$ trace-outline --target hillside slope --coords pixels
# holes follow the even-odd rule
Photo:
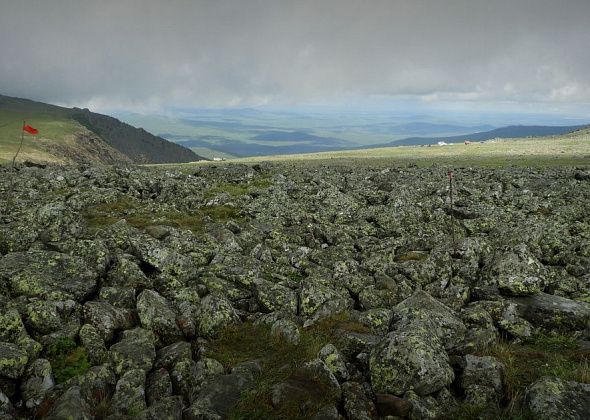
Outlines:
[[[62,163],[81,162],[92,162],[113,163],[122,162],[145,163],[182,163],[205,159],[189,149],[155,136],[140,128],[136,128],[109,116],[91,112],[86,109],[75,108],[71,109],[24,99],[0,95],[0,161],[7,161],[11,159],[18,147],[20,140],[20,129],[23,119],[39,130],[39,134],[33,138],[27,137],[19,160],[53,161]]]
[[[448,143],[461,143],[465,141],[483,141],[498,138],[510,138],[539,137],[566,134],[586,127],[585,125],[569,126],[535,126],[516,125],[512,126],[508,126],[486,131],[467,134],[454,136],[428,137],[411,137],[399,140],[392,141],[385,144],[375,144],[367,148],[377,148],[389,146],[416,145],[422,145],[435,144],[441,141]]]

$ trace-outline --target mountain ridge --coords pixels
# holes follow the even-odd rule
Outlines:
[[[65,162],[84,162],[90,160],[105,163],[183,163],[205,159],[189,149],[152,134],[141,128],[137,128],[110,116],[92,112],[88,109],[68,108],[27,99],[0,95],[0,113],[6,123],[2,125],[3,129],[0,133],[0,143],[5,150],[14,148],[13,144],[19,140],[21,120],[26,120],[33,125],[37,124],[40,131],[37,142],[28,142],[28,147],[49,160]],[[97,154],[92,156],[91,150]],[[6,156],[9,151],[3,151]]]

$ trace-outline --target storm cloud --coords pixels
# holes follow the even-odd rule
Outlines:
[[[590,28],[590,0],[401,0],[294,0],[222,0],[200,1],[178,0],[94,0],[0,0],[0,93],[66,104],[92,104],[99,108],[126,107],[131,109],[167,106],[238,106],[355,101],[370,98],[409,98],[428,103],[462,101],[477,103],[504,101],[520,103],[571,104],[590,104]]]

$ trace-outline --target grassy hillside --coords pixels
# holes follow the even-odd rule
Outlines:
[[[406,165],[428,166],[436,164],[458,167],[464,166],[485,167],[524,166],[590,166],[590,129],[586,128],[569,134],[531,139],[530,138],[494,140],[466,145],[462,144],[443,146],[407,146],[294,155],[282,155],[236,159],[230,162],[251,164],[266,161],[288,162],[298,165],[324,165],[353,164],[377,166]]]
[[[0,95],[0,163],[10,161],[18,148],[23,120],[40,131],[35,137],[25,133],[25,142],[18,161],[28,160],[58,162],[84,162],[88,161],[108,163],[124,161],[141,163],[189,162],[203,159],[190,150],[153,135],[142,129],[138,129],[111,117],[76,108],[71,109],[18,98],[13,98]]]
[[[62,161],[58,157],[53,155],[46,145],[48,141],[52,142],[58,145],[66,145],[74,134],[84,128],[76,122],[64,116],[47,113],[37,113],[33,110],[21,111],[13,111],[0,108],[0,163],[11,160],[18,148],[21,138],[21,129],[24,117],[31,126],[40,130],[39,135],[33,136],[25,133],[25,140],[18,161],[26,160],[53,161]]]

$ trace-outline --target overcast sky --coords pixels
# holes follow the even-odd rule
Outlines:
[[[590,0],[222,0],[200,1],[178,0],[0,0],[0,93],[69,105],[89,105],[98,109],[148,110],[168,106],[228,106],[380,103],[401,100],[440,106],[466,105],[483,109],[500,105],[547,111],[565,109],[590,116]]]

